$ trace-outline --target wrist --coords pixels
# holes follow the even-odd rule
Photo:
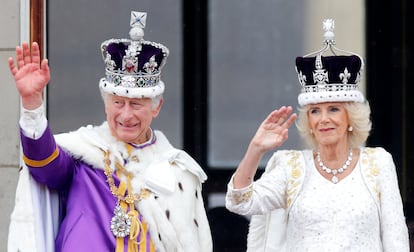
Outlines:
[[[39,94],[36,94],[21,98],[22,106],[24,109],[29,110],[34,110],[42,106],[43,102],[43,93]]]
[[[260,158],[266,153],[266,149],[264,148],[260,142],[256,143],[257,142],[251,141],[247,149],[247,153],[250,155],[259,157]]]

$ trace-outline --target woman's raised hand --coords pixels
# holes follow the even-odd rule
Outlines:
[[[251,145],[255,146],[262,152],[269,151],[280,146],[287,140],[288,136],[288,129],[293,123],[297,117],[295,113],[292,113],[292,106],[282,106],[280,109],[272,111],[267,117],[261,124],[251,142]]]
[[[50,79],[50,72],[47,59],[41,60],[39,47],[37,43],[33,41],[31,51],[27,42],[26,42],[19,46],[16,47],[16,65],[13,58],[11,56],[8,60],[10,70],[14,78],[17,90],[22,98],[22,103],[23,107],[30,110],[38,108],[43,103],[43,91]]]
[[[251,141],[243,158],[239,164],[234,176],[233,183],[234,189],[243,188],[251,184],[261,159],[264,153],[280,146],[288,139],[288,129],[293,123],[297,117],[295,113],[292,113],[292,107],[282,106],[280,109],[272,111],[261,124]]]

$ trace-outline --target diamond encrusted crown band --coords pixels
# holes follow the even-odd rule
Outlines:
[[[160,74],[153,74],[155,75],[146,74],[145,76],[141,75],[139,76],[131,75],[127,75],[120,73],[115,72],[108,70],[106,70],[106,80],[113,83],[117,86],[121,85],[122,86],[126,88],[143,87],[153,87],[157,85],[160,80]]]

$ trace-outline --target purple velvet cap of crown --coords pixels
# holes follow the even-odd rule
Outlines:
[[[359,85],[363,63],[360,57],[355,55],[323,56],[319,55],[314,57],[296,57],[296,70],[298,74],[300,84],[302,85],[302,90],[298,97],[298,101],[300,106],[311,104],[327,102],[362,102],[365,100],[363,95],[359,90]]]
[[[354,55],[347,56],[343,55],[338,56],[321,56],[322,66],[326,70],[328,74],[328,78],[329,82],[326,84],[334,84],[343,83],[343,81],[340,77],[344,70],[346,68],[350,74],[350,76],[346,83],[351,84],[356,84],[359,80],[359,75],[361,68],[362,64],[361,60],[358,56]],[[314,85],[318,84],[314,80],[313,73],[316,69],[315,64],[316,57],[296,57],[296,67],[298,72],[302,72],[302,74],[306,76],[306,85]]]
[[[155,56],[155,61],[157,62],[157,66],[161,66],[164,64],[161,64],[165,56],[162,50],[153,45],[149,44],[145,44],[145,41],[141,46],[141,52],[137,53],[138,65],[138,71],[142,71],[145,63],[149,62],[151,57]],[[112,42],[107,46],[106,51],[110,56],[111,54],[111,58],[115,63],[115,70],[122,70],[122,65],[123,59],[126,54],[126,50],[128,49],[129,44],[122,42]]]
[[[111,59],[115,62],[116,68],[117,70],[122,69],[122,62],[123,58],[126,54],[126,51],[128,47],[129,46],[124,43],[121,42],[117,43],[110,43],[106,48],[106,52],[111,55]]]

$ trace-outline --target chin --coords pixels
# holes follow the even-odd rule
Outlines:
[[[124,142],[133,142],[136,138],[136,134],[131,134],[119,133],[121,134],[117,134],[117,139]]]

